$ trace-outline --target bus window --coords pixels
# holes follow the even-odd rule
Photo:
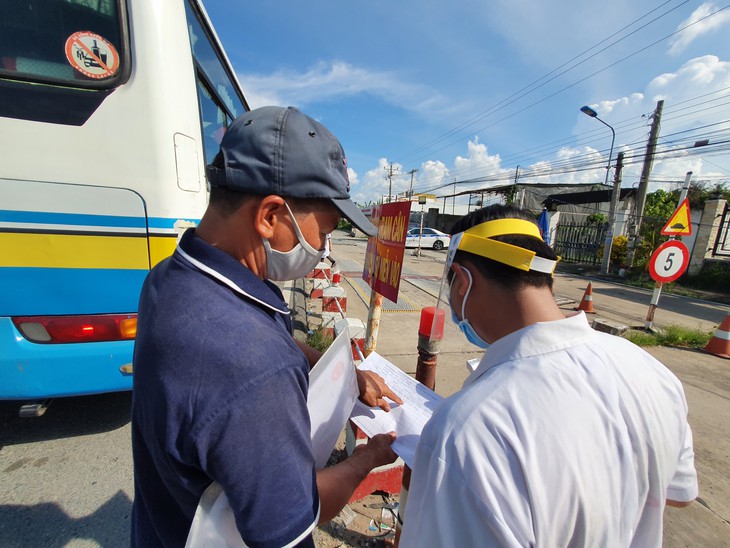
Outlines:
[[[0,77],[10,80],[47,83],[77,88],[108,88],[121,84],[126,73],[125,18],[120,0],[0,0]]]
[[[220,148],[220,143],[227,127],[231,120],[225,110],[218,103],[216,99],[202,80],[199,77],[197,82],[203,135],[203,145],[205,156],[205,163],[210,165]]]
[[[204,76],[209,85],[207,92],[217,97],[219,103],[225,110],[231,119],[241,115],[246,110],[242,98],[237,91],[238,86],[234,84],[224,64],[221,60],[211,40],[193,11],[189,3],[186,3],[186,7],[191,46],[196,67]]]

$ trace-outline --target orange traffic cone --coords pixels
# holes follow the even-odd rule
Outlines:
[[[727,314],[725,318],[717,330],[712,338],[704,349],[707,352],[723,358],[730,359],[730,314]]]
[[[592,285],[590,281],[584,293],[584,295],[578,307],[575,308],[575,310],[581,310],[587,313],[595,313],[593,306]]]

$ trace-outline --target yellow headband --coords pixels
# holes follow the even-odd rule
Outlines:
[[[519,219],[498,219],[485,222],[470,228],[459,235],[452,236],[452,241],[457,246],[449,252],[449,257],[452,261],[456,250],[460,250],[482,256],[524,271],[532,270],[552,274],[558,262],[535,256],[536,252],[503,242],[491,239],[495,236],[514,234],[535,237],[544,241],[537,226],[530,221]]]

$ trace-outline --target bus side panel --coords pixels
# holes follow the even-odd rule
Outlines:
[[[128,390],[132,389],[132,375],[123,373],[120,368],[124,365],[131,364],[134,341],[60,344],[38,344],[26,341],[7,317],[0,317],[0,399],[17,399],[22,400],[90,394]]]
[[[0,179],[0,286],[5,289],[0,293],[0,399],[40,398],[131,389],[131,378],[119,369],[132,361],[133,341],[73,343],[33,343],[25,339],[12,323],[12,316],[43,316],[89,314],[136,313],[139,293],[150,264],[145,203],[137,193],[125,189]]]
[[[136,311],[141,288],[148,271],[143,270],[61,268],[0,268],[0,287],[4,288],[1,299],[3,316],[71,315],[109,313],[132,313]]]

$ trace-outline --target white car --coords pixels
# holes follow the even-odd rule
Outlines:
[[[422,228],[422,232],[420,228],[413,228],[407,231],[405,246],[407,248],[417,248],[419,245],[419,232],[420,234],[420,244],[421,248],[431,248],[435,250],[440,250],[448,247],[450,242],[450,236],[440,231],[430,228]]]

